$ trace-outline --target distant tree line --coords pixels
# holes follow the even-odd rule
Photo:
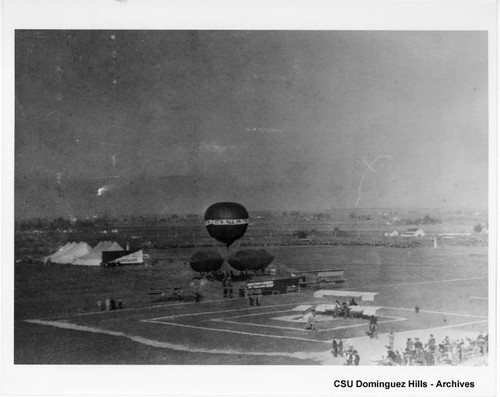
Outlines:
[[[425,215],[423,218],[409,219],[404,219],[394,223],[398,224],[411,225],[432,225],[442,223],[442,221],[429,215]]]
[[[24,220],[19,220],[15,222],[15,227],[18,231],[41,230],[84,230],[98,227],[99,228],[108,228],[112,226],[109,220],[104,218],[82,219],[71,220],[62,217],[58,217],[54,219],[39,218]]]
[[[282,217],[287,217],[298,218],[316,220],[330,220],[332,215],[326,212],[310,213],[309,213],[297,211],[288,211],[290,212],[283,211],[281,214]]]

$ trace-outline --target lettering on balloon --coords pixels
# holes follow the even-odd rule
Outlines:
[[[212,225],[239,225],[248,224],[250,220],[246,219],[218,219],[216,220],[206,220],[205,222],[205,226]]]

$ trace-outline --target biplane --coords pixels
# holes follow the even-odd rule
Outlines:
[[[319,290],[313,293],[315,298],[323,298],[326,302],[316,305],[315,310],[317,314],[333,315],[335,317],[343,317],[370,318],[371,316],[375,316],[377,311],[380,307],[368,305],[365,305],[365,302],[373,302],[375,297],[379,293],[351,291],[338,290]]]

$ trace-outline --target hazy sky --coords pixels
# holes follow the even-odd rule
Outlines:
[[[294,209],[315,210],[342,207],[401,207],[487,207],[488,157],[488,128],[487,32],[261,31],[18,31],[16,37],[16,125],[15,129],[16,211],[43,211],[57,206],[67,213],[111,207],[117,212],[133,212],[138,208],[164,212],[199,212],[213,201],[240,201],[250,210],[271,209]],[[381,156],[366,173],[368,165]],[[41,204],[37,194],[48,200]]]

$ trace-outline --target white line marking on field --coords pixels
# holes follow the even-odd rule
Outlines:
[[[146,322],[158,324],[169,325],[188,328],[205,330],[210,331],[232,333],[253,336],[261,337],[265,337],[279,339],[285,339],[298,340],[310,342],[325,343],[329,344],[332,342],[327,341],[295,337],[276,335],[271,335],[256,333],[241,331],[229,330],[217,328],[206,327],[191,325],[175,323],[166,322],[153,320],[141,320],[142,322]]]
[[[224,317],[217,319],[213,319],[214,321],[219,320],[230,319],[239,318],[256,316],[260,316],[268,314],[279,314],[294,311],[292,310],[285,310],[281,311],[263,312],[248,314],[247,314],[235,316]]]
[[[210,321],[233,324],[253,326],[271,328],[291,330],[298,331],[304,331],[304,328],[289,327],[269,325],[252,323],[248,323],[233,321],[229,321],[222,319],[215,319]],[[323,329],[317,329],[317,332],[328,332],[337,330],[353,328],[362,327],[366,327],[368,323],[364,323],[347,325]],[[394,322],[407,320],[407,318],[394,317],[390,316],[383,316],[385,317],[394,318],[391,320],[386,320],[378,321],[379,324],[384,323]]]
[[[479,297],[469,296],[469,299],[476,300],[487,300],[490,298],[486,297]]]
[[[486,319],[489,317],[485,316],[473,315],[464,313],[442,312],[438,311],[426,310],[419,309],[420,314],[421,313],[428,313],[435,314],[448,315],[459,316],[477,318]],[[415,308],[389,307],[384,306],[380,308],[383,309],[401,310],[405,311],[415,311]]]
[[[453,328],[460,327],[468,325],[478,324],[482,323],[486,323],[489,321],[487,320],[478,320],[480,321],[475,321],[463,323],[446,325],[432,328],[429,330],[436,329],[440,329]],[[426,329],[418,329],[414,330],[411,331],[419,331],[428,330]]]
[[[280,329],[296,331],[304,331],[304,328],[278,326],[274,326],[262,324],[250,323],[233,321],[221,319],[214,319],[210,321],[216,322],[240,325],[245,325],[258,327],[262,327]],[[214,330],[219,330],[219,328],[210,328]],[[265,335],[263,334],[258,334],[261,335]]]
[[[484,280],[488,278],[486,277],[476,277],[472,278],[462,278],[443,280],[434,280],[424,281],[414,282],[392,283],[394,284],[370,285],[369,288],[382,287],[394,286],[411,285],[432,284],[440,283],[457,282],[463,281],[480,280]]]
[[[226,299],[221,299],[219,300],[210,300],[198,302],[185,302],[165,304],[160,305],[146,306],[127,308],[111,311],[88,312],[84,313],[77,313],[76,316],[83,316],[103,314],[107,314],[127,311],[144,310],[148,310],[167,307],[173,307],[191,305],[197,305],[210,303],[223,302],[228,300]]]
[[[234,312],[239,312],[247,310],[257,310],[267,308],[279,307],[286,306],[291,306],[296,304],[294,303],[285,303],[287,304],[265,305],[267,306],[248,307],[235,309],[231,309],[214,311],[204,312],[192,313],[188,313],[176,315],[165,316],[149,319],[151,320],[174,319],[172,318],[184,317],[197,316],[209,314],[227,313]],[[316,302],[307,302],[310,303],[318,303]]]
[[[429,328],[421,328],[402,331],[394,332],[394,335],[400,335],[400,336],[404,335],[411,336],[417,333],[417,334],[425,331],[428,334],[433,333],[437,330],[444,329],[456,328],[464,326],[472,325],[476,324],[487,323],[487,320],[480,320],[478,321],[474,321],[456,324],[452,324],[435,327]],[[385,336],[389,333],[379,334],[379,337]]]
[[[62,314],[57,316],[45,317],[42,319],[49,321],[60,319],[64,316],[65,319],[69,316],[80,316],[103,315],[107,315],[115,313],[134,311],[143,311],[161,308],[170,307],[184,306],[189,305],[196,305],[228,301],[228,299],[221,299],[219,300],[209,300],[198,302],[185,302],[165,304],[160,305],[146,306],[135,307],[125,308],[117,310],[101,311],[93,311],[81,313]],[[236,299],[242,299],[240,298],[233,298]]]
[[[321,353],[307,352],[296,352],[292,353],[282,352],[249,352],[229,350],[194,348],[183,345],[160,341],[150,339],[114,331],[107,330],[94,327],[85,326],[59,321],[33,320],[24,320],[27,322],[37,324],[78,331],[95,333],[127,338],[135,342],[154,347],[187,352],[196,353],[218,354],[239,355],[264,356],[281,356],[299,359],[304,359],[318,361],[323,361],[319,357]],[[325,343],[330,343],[326,342],[304,339],[302,340]]]

